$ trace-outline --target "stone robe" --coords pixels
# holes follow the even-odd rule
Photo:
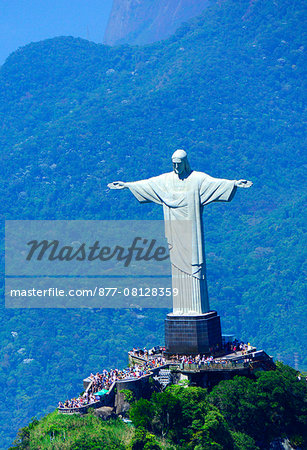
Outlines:
[[[185,178],[181,179],[174,171],[140,181],[125,183],[140,203],[151,202],[163,205],[165,228],[165,234],[169,245],[172,268],[172,285],[179,290],[177,297],[173,295],[173,314],[201,314],[209,311],[209,304],[206,278],[202,214],[203,206],[215,201],[230,201],[236,192],[235,180],[218,179],[201,172],[193,171]]]

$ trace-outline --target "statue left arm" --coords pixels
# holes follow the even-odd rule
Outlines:
[[[246,188],[251,186],[252,182],[245,180],[230,180],[224,179],[214,178],[204,173],[205,176],[201,184],[200,191],[200,196],[201,204],[204,205],[208,204],[212,202],[221,201],[228,202],[232,200],[236,192],[237,187],[241,187]]]
[[[204,177],[200,187],[200,200],[202,205],[208,204],[212,202],[221,201],[231,201],[235,193],[237,188],[236,184],[236,180],[231,180],[215,178],[203,173]]]
[[[252,186],[254,184],[250,181],[242,179],[239,179],[241,180],[236,180],[235,182],[235,186],[237,187],[248,188]]]

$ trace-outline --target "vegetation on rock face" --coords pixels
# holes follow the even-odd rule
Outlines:
[[[226,0],[207,9],[205,14],[184,25],[169,40],[145,47],[108,47],[73,38],[58,38],[28,45],[12,54],[0,69],[0,139],[3,170],[0,177],[1,215],[6,219],[162,219],[162,209],[155,205],[140,205],[126,192],[116,193],[107,191],[106,183],[115,179],[136,180],[171,170],[170,157],[175,148],[186,148],[192,167],[218,177],[252,179],[255,185],[248,191],[240,190],[230,205],[210,205],[205,209],[206,249],[211,307],[221,314],[224,333],[232,333],[293,365],[295,353],[300,366],[306,367],[304,332],[306,317],[304,282],[304,220],[303,209],[306,199],[302,192],[303,166],[302,162],[304,89],[303,67],[304,49],[303,31],[305,2],[296,0],[269,1]],[[81,388],[81,379],[102,368],[125,367],[125,352],[134,346],[163,344],[163,320],[167,311],[105,310],[1,310],[0,314],[1,322],[0,379],[1,385],[0,440],[8,445],[18,429],[33,417],[51,412],[59,400],[73,397]]]
[[[133,433],[132,429],[119,420],[112,420],[104,422],[96,417],[91,413],[84,416],[74,415],[62,415],[55,411],[39,421],[35,419],[26,427],[22,428],[18,433],[18,437],[13,445],[12,450],[31,449],[44,449],[51,448],[60,450],[64,449],[75,450],[99,449],[124,450],[129,442]]]
[[[194,449],[208,448],[227,449],[249,449],[266,448],[270,442],[277,438],[289,438],[291,443],[305,449],[307,442],[306,426],[307,420],[307,384],[304,379],[298,380],[296,370],[277,362],[277,369],[273,371],[256,373],[256,380],[237,376],[232,380],[220,382],[209,394],[203,388],[174,386],[168,387],[164,392],[153,395],[150,401],[141,399],[133,404],[130,410],[130,416],[135,426],[164,437],[181,448]]]

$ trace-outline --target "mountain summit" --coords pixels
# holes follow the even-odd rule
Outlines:
[[[183,22],[200,14],[208,5],[211,0],[160,0],[156,1],[150,0],[114,0],[109,20],[104,38],[104,42],[109,45],[114,45],[127,43],[132,44],[145,44],[154,42],[165,38],[172,34],[180,25]]]

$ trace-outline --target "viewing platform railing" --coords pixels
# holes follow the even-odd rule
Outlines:
[[[95,402],[94,402],[78,407],[72,407],[68,408],[64,407],[65,408],[58,407],[58,412],[64,414],[73,414],[77,413],[81,414],[85,414],[89,408],[94,408],[94,409],[98,408],[101,404],[101,401],[99,400]]]
[[[227,371],[245,369],[249,367],[250,363],[249,361],[243,362],[242,361],[238,362],[234,361],[222,362],[213,362],[209,362],[193,363],[176,363],[174,362],[169,365],[175,367],[182,371],[200,372],[207,371]]]
[[[167,360],[163,364],[159,363],[147,368],[147,372],[141,376],[137,377],[128,377],[114,381],[105,395],[105,398],[79,407],[62,408],[58,407],[59,413],[70,414],[77,413],[84,414],[90,408],[98,408],[106,404],[106,400],[110,402],[115,394],[115,389],[118,384],[119,387],[121,383],[126,383],[138,381],[156,374],[161,369],[167,369],[165,368],[187,372],[204,372],[227,371],[233,371],[250,369],[253,370],[253,366],[257,363],[258,357],[263,356],[261,351],[257,352],[255,348],[252,348],[253,354],[251,350],[245,353],[238,354],[219,360],[211,360],[197,363],[193,362],[181,362],[173,359]],[[144,355],[137,355],[132,352],[129,352],[129,356],[133,362],[138,363],[141,365],[155,360],[154,356],[145,357]],[[85,393],[89,391],[93,383],[89,378],[84,380],[86,388]],[[271,358],[264,354],[266,358],[263,358],[266,360]],[[255,361],[253,356],[257,356]]]

